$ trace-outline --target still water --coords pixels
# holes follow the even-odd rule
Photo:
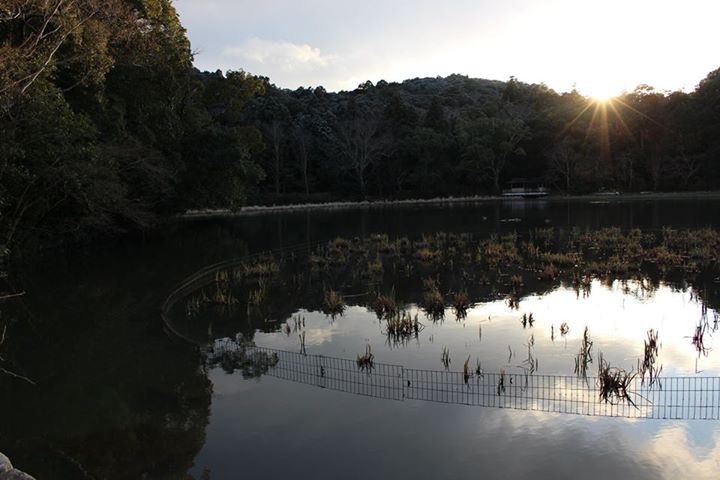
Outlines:
[[[494,289],[495,277],[461,286],[439,275],[444,294],[465,286],[472,300],[466,316],[458,320],[449,302],[443,319],[430,320],[424,313],[418,269],[405,283],[387,273],[381,281],[333,277],[346,297],[347,309],[334,318],[321,312],[323,284],[268,302],[265,310],[249,311],[243,292],[235,308],[209,308],[194,316],[186,313],[187,297],[170,312],[181,337],[168,331],[160,319],[161,304],[183,279],[208,265],[258,252],[304,244],[318,245],[337,237],[364,238],[376,234],[417,239],[434,232],[471,233],[480,239],[547,228],[595,230],[610,226],[656,233],[668,225],[678,229],[719,228],[719,201],[657,200],[624,202],[494,202],[466,206],[302,213],[177,223],[164,234],[73,257],[51,259],[21,281],[27,296],[1,313],[11,323],[2,356],[37,385],[0,376],[0,447],[19,467],[40,478],[236,478],[252,474],[269,478],[460,478],[479,475],[488,478],[603,478],[614,475],[636,478],[716,478],[720,462],[720,422],[711,420],[651,420],[563,414],[358,395],[267,375],[243,375],[242,371],[208,365],[206,344],[241,333],[260,347],[354,360],[370,346],[376,362],[444,372],[443,351],[449,352],[448,370],[462,372],[465,360],[487,372],[526,375],[531,355],[538,367],[530,374],[574,376],[575,361],[587,326],[594,362],[588,369],[595,376],[600,352],[615,367],[637,371],[649,329],[658,333],[657,364],[665,377],[718,377],[720,362],[712,330],[720,293],[716,270],[660,274],[656,272],[589,279],[582,292],[565,277],[536,286],[528,273],[510,305],[508,284]],[[398,343],[388,341],[386,322],[370,309],[366,293],[374,288],[395,294],[398,302],[423,325],[417,335]],[[692,337],[704,318],[709,326],[700,351]],[[523,325],[523,316],[533,313],[534,323]],[[297,330],[294,321],[301,316],[304,325]],[[472,285],[490,283],[485,291]]]

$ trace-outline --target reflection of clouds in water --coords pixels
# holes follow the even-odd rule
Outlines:
[[[635,466],[643,465],[653,470],[652,478],[672,480],[685,478],[700,479],[717,479],[720,466],[720,430],[716,421],[687,422],[617,418],[609,420],[602,417],[584,417],[578,418],[533,412],[523,413],[510,417],[514,431],[529,432],[539,435],[546,435],[550,431],[554,437],[561,437],[560,443],[578,433],[579,444],[574,446],[574,454],[581,453],[585,456],[594,451],[604,454],[609,462],[620,462],[630,458]],[[597,478],[590,473],[588,477]]]
[[[696,479],[717,478],[720,470],[720,430],[714,428],[716,423],[702,425],[673,423],[661,429],[646,443],[640,447],[640,453],[647,462],[657,464],[659,478],[667,479],[690,478]],[[707,442],[695,442],[691,434],[702,429],[707,437]]]
[[[714,354],[698,359],[691,337],[702,313],[701,306],[691,299],[691,294],[661,284],[649,295],[635,293],[650,291],[638,281],[615,282],[609,287],[595,280],[589,297],[577,296],[572,288],[561,287],[543,296],[532,295],[521,299],[519,310],[510,309],[504,299],[478,304],[469,310],[467,319],[458,322],[449,308],[443,321],[434,323],[419,310],[419,319],[425,325],[417,341],[413,339],[406,346],[387,348],[383,322],[379,322],[374,313],[361,306],[351,306],[334,320],[320,312],[299,311],[306,318],[305,343],[308,353],[331,355],[352,358],[370,344],[378,362],[402,364],[408,367],[438,369],[443,346],[449,347],[452,359],[451,370],[462,370],[462,364],[469,354],[472,366],[479,359],[486,371],[520,371],[532,336],[534,341],[533,354],[540,362],[539,374],[572,374],[574,362],[586,325],[594,343],[589,374],[596,374],[598,352],[602,351],[605,357],[612,365],[628,370],[637,368],[637,362],[643,355],[643,345],[648,329],[659,331],[660,349],[658,365],[663,365],[663,375],[690,375],[695,372],[696,362],[703,375],[712,375],[720,370],[720,363]],[[288,336],[283,333],[262,334],[258,332],[255,337],[258,345],[293,351],[299,348],[298,332],[293,332]],[[534,313],[535,327],[523,329],[520,320],[524,313]],[[564,337],[560,335],[559,328],[566,321],[571,331]],[[713,338],[707,334],[705,341],[706,347],[713,348]],[[551,341],[551,325],[555,327],[555,342]],[[411,313],[418,312],[417,306],[410,306]],[[509,359],[509,350],[513,350],[513,357]]]
[[[342,478],[348,475],[347,464],[353,464],[352,478],[528,478],[549,479],[574,478],[593,479],[624,478],[656,480],[686,478],[701,480],[717,478],[720,436],[719,422],[688,422],[616,419],[460,406],[411,401],[399,402],[358,396],[266,377],[260,381],[244,380],[236,375],[229,378],[250,387],[214,398],[206,452],[200,454],[196,463],[201,466],[217,448],[242,448],[245,457],[255,461],[242,464],[243,474],[249,468],[270,477],[281,476],[276,470],[281,464],[296,466],[295,476],[313,478],[319,475],[309,467],[322,465],[325,476]],[[227,478],[239,476],[236,454],[216,458],[217,473],[228,468]],[[373,462],[358,462],[358,452],[370,453]],[[278,451],[282,452],[283,462],[277,462]],[[387,449],[400,445],[390,456]]]
[[[573,289],[560,288],[544,296],[530,296],[522,299],[519,310],[509,310],[503,300],[477,306],[469,315],[469,319],[487,320],[489,315],[495,322],[515,322],[524,313],[533,312],[536,322],[534,331],[535,339],[550,339],[550,326],[554,324],[556,341],[579,343],[586,325],[595,344],[594,352],[601,350],[606,353],[619,354],[617,358],[607,358],[616,363],[622,363],[625,368],[635,367],[637,358],[643,354],[643,342],[649,329],[659,330],[661,343],[660,362],[665,364],[665,373],[675,372],[689,374],[695,371],[697,355],[690,338],[702,314],[702,306],[691,300],[690,292],[683,292],[661,284],[650,297],[636,295],[635,292],[644,288],[636,281],[622,282],[616,281],[610,288],[595,280],[592,286],[592,292],[588,298],[578,297]],[[702,356],[697,365],[708,374],[718,369],[718,362]],[[564,322],[569,325],[571,331],[563,338],[559,332],[559,325]],[[713,338],[708,335],[705,342],[706,347],[713,348]],[[710,318],[715,312],[709,311]]]

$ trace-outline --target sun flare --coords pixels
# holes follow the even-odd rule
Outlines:
[[[591,82],[581,88],[581,92],[594,100],[604,102],[620,95],[622,89],[615,85],[611,81],[607,81],[603,79],[598,79],[597,81]]]

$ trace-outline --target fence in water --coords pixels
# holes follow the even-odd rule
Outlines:
[[[361,367],[355,360],[299,353],[252,346],[242,347],[244,358],[264,365],[263,374],[290,381],[354,394],[401,401],[405,399],[467,405],[595,416],[659,419],[681,419],[720,420],[720,377],[660,377],[652,385],[635,376],[626,387],[627,397],[610,397],[610,401],[603,400],[597,377],[589,377],[541,375],[525,373],[473,373],[412,369],[397,365],[378,363]]]

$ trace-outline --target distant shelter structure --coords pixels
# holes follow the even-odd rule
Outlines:
[[[543,178],[514,178],[507,184],[508,188],[504,189],[502,195],[505,197],[511,197],[530,198],[543,197],[548,195],[548,189],[545,187]]]

